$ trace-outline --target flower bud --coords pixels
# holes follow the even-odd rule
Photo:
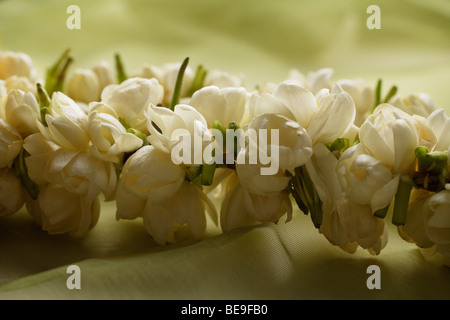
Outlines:
[[[24,92],[20,90],[13,90],[8,93],[5,105],[5,118],[24,138],[27,136],[39,131],[36,122],[40,120],[40,115],[39,106],[35,96],[30,92]]]
[[[50,234],[61,234],[68,233],[74,237],[82,237],[97,224],[100,212],[100,203],[98,198],[93,199],[70,192],[60,185],[54,184],[50,184],[41,190],[37,201],[37,205],[27,207],[33,210],[32,215],[38,224],[42,225],[42,229]]]
[[[389,100],[389,103],[408,114],[412,115],[416,115],[420,116],[427,117],[436,109],[436,107],[432,99],[428,94],[422,93],[416,94],[411,94],[403,96],[399,95],[396,95]]]
[[[28,78],[20,76],[15,76],[15,75],[8,78],[4,81],[4,84],[8,92],[12,90],[22,90],[20,91],[35,93],[36,91],[36,85],[29,80]]]
[[[149,198],[152,202],[157,203],[162,202],[173,196],[177,192],[184,180],[185,174],[184,170],[179,166],[172,163],[170,155],[159,150],[152,146],[144,146],[132,155],[127,161],[122,172],[122,187],[128,192],[144,198]]]
[[[100,91],[101,91],[107,86],[115,83],[115,78],[112,71],[111,67],[108,62],[104,61],[101,61],[101,62],[93,67],[92,70],[96,75],[99,83]]]
[[[113,108],[118,116],[126,120],[132,128],[136,129],[142,132],[146,132],[147,117],[144,114],[150,104],[156,105],[162,102],[164,92],[163,88],[156,79],[130,78],[119,85],[113,84],[106,87],[101,94],[101,101]]]
[[[31,80],[35,79],[36,72],[33,68],[31,59],[26,53],[12,52],[0,52],[0,79],[7,79],[13,75],[25,77]]]
[[[243,85],[243,79],[242,81],[243,76],[237,76],[218,70],[211,70],[213,71],[207,73],[204,84],[205,87],[210,86],[215,86],[221,88],[227,88],[232,87],[236,88],[244,86]]]
[[[399,180],[398,175],[394,177],[390,168],[386,167],[381,161],[371,156],[364,153],[364,148],[361,144],[347,150],[343,153],[337,165],[337,171],[340,184],[350,200],[361,205],[370,204],[373,212],[384,208],[390,204],[397,191]]]
[[[96,74],[92,70],[88,69],[78,69],[72,74],[67,83],[67,92],[68,96],[75,100],[81,102],[88,103],[100,100],[101,89],[99,81]]]

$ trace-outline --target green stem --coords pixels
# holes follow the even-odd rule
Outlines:
[[[193,82],[188,95],[191,96],[197,91],[203,87],[204,81],[206,77],[207,72],[205,68],[201,65],[199,65],[196,72]]]
[[[185,71],[187,66],[189,62],[189,57],[187,57],[183,62],[179,70],[174,90],[171,102],[169,108],[169,109],[173,111],[175,106],[179,103],[181,92],[182,83]]]
[[[391,98],[397,93],[398,89],[396,86],[392,86],[390,89],[383,102],[386,103],[388,103]]]
[[[31,155],[23,148],[19,155],[15,158],[14,163],[14,167],[16,174],[20,179],[22,184],[28,192],[33,200],[37,199],[39,193],[39,189],[37,184],[32,181],[29,176],[27,166],[25,160],[26,156],[27,157]]]
[[[58,75],[56,79],[56,82],[54,86],[50,92],[49,90],[49,95],[50,95],[54,92],[61,91],[63,90],[64,82],[67,72],[67,71],[73,60],[70,56],[65,62],[61,71]]]
[[[128,78],[125,72],[123,64],[121,58],[119,54],[115,54],[115,63],[117,75],[117,79],[119,84],[126,80]]]
[[[45,87],[47,92],[51,92],[55,85],[57,77],[60,72],[61,67],[69,57],[69,54],[71,50],[68,47],[63,53],[59,59],[55,62],[55,64],[48,69],[46,74]]]
[[[394,205],[394,212],[393,214],[392,223],[397,226],[405,225],[406,220],[410,197],[411,192],[413,185],[409,179],[400,177],[400,180],[397,192],[395,196]]]
[[[381,105],[381,95],[382,83],[382,79],[379,79],[377,82],[376,88],[375,91],[375,102],[373,107],[373,111],[380,103]]]

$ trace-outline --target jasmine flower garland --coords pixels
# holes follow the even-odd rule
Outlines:
[[[226,232],[241,227],[267,222],[291,221],[294,205],[311,217],[312,225],[333,244],[352,254],[360,246],[372,254],[379,254],[388,242],[388,223],[394,224],[402,238],[422,248],[430,248],[450,263],[450,158],[450,119],[425,93],[401,95],[395,86],[383,95],[381,79],[374,88],[362,79],[342,79],[332,83],[333,70],[328,68],[305,74],[293,69],[286,80],[279,83],[266,83],[251,92],[244,87],[242,75],[236,76],[220,70],[207,71],[202,65],[192,70],[188,60],[159,66],[145,65],[136,74],[128,73],[119,55],[115,55],[115,69],[104,60],[90,69],[71,70],[73,60],[68,49],[47,71],[45,81],[38,79],[30,57],[24,53],[0,52],[0,216],[12,215],[24,206],[42,229],[50,234],[68,233],[76,237],[84,236],[97,224],[101,208],[100,196],[117,204],[117,220],[142,218],[145,229],[158,244],[175,243],[177,229],[187,226],[197,240],[205,237],[209,220]],[[385,218],[392,209],[392,221]]]

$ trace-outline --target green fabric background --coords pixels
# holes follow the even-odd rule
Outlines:
[[[374,84],[379,77],[384,78],[385,88],[395,83],[402,93],[426,92],[450,115],[450,2],[445,0],[373,1],[350,0],[344,1],[195,0],[187,1],[124,1],[49,1],[2,0],[0,4],[0,50],[24,51],[30,54],[40,74],[68,47],[72,49],[76,67],[87,68],[104,59],[112,63],[115,52],[121,54],[128,71],[137,71],[143,63],[157,64],[180,61],[189,55],[192,68],[201,63],[208,69],[221,69],[235,74],[244,73],[248,89],[267,81],[277,82],[284,79],[292,67],[305,72],[328,66],[336,70],[333,79],[362,77]],[[212,227],[208,239],[197,242],[180,231],[178,245],[158,247],[146,233],[141,220],[115,222],[114,203],[104,203],[100,220],[96,228],[84,239],[72,239],[66,236],[50,236],[39,230],[24,209],[11,217],[0,217],[0,299],[450,299],[450,269],[443,267],[439,260],[426,260],[415,246],[400,239],[395,229],[391,228],[389,243],[379,256],[373,257],[361,250],[352,256],[331,245],[313,227],[309,217],[297,211],[292,221],[241,229],[221,236]],[[82,290],[66,289],[66,267],[75,263],[81,268]],[[81,7],[81,30],[67,30],[66,25],[66,7],[75,3]],[[373,263],[381,267],[381,290],[368,290],[366,268]],[[381,9],[381,30],[367,30],[367,6],[377,4]]]

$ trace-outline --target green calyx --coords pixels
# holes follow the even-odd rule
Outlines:
[[[323,218],[322,202],[319,197],[317,192],[307,170],[305,166],[302,166],[295,169],[295,174],[293,177],[291,174],[291,193],[300,209],[306,214],[310,213],[312,221],[315,227],[319,229],[322,224]]]
[[[50,99],[47,93],[40,83],[37,83],[37,94],[40,110],[41,122],[42,122],[44,126],[48,127],[48,125],[46,121],[46,115],[50,113]]]
[[[338,159],[342,153],[350,147],[350,142],[348,138],[338,138],[331,143],[332,144],[327,145],[327,147],[331,153],[332,152]]]
[[[119,117],[119,120],[122,125],[123,125],[127,132],[128,133],[130,133],[136,136],[142,140],[143,142],[142,146],[150,145],[149,144],[149,143],[146,136],[140,131],[131,127],[127,120],[121,117]]]
[[[429,191],[438,192],[445,189],[445,185],[449,183],[448,160],[448,151],[436,151],[432,152],[427,148],[423,146],[419,146],[415,151],[417,165],[417,169],[414,175],[413,180],[415,184],[418,188],[422,188]]]
[[[119,84],[128,79],[123,65],[122,60],[119,54],[115,54],[115,64],[117,80]]]

